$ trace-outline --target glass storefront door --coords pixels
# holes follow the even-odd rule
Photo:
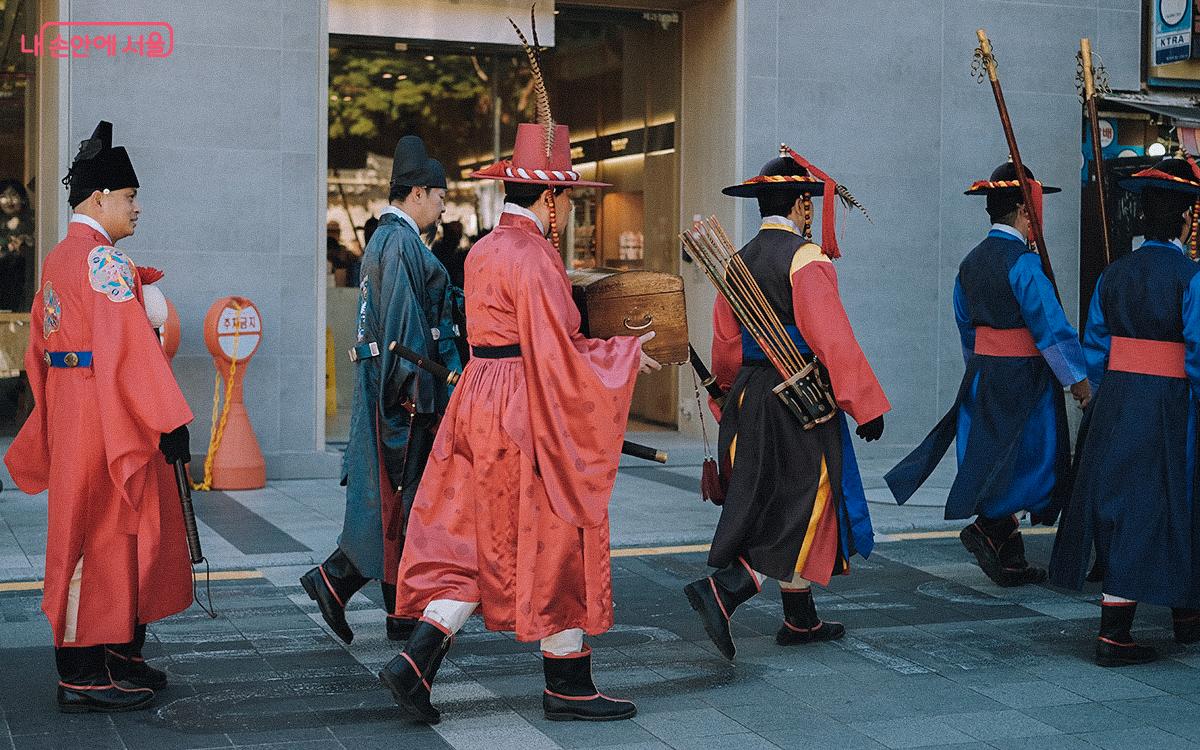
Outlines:
[[[328,247],[329,285],[328,322],[334,341],[338,409],[326,419],[329,440],[344,439],[354,372],[344,354],[353,331],[355,261],[366,241],[367,221],[386,205],[392,150],[400,135],[421,135],[432,155],[446,164],[451,182],[443,224],[431,245],[455,277],[471,244],[494,225],[500,209],[498,185],[466,178],[472,170],[509,154],[517,123],[535,121],[532,82],[522,50],[516,47],[335,36],[330,41]],[[572,225],[562,245],[567,268],[603,267],[678,272],[677,228],[679,183],[676,149],[681,70],[680,27],[675,14],[567,7],[555,14],[555,47],[544,52],[542,61],[555,119],[571,126],[573,161],[585,177],[614,184],[606,190],[576,190]],[[675,372],[670,368],[639,381],[632,415],[635,420],[675,427],[678,397]],[[498,28],[496,39],[508,39],[512,31]]]
[[[20,40],[23,34],[31,38],[37,29],[37,3],[32,0],[0,0],[0,435],[14,435],[32,407],[23,372],[23,359],[29,333],[29,313],[35,287],[39,253],[34,208],[35,190],[54,190],[56,184],[41,185],[36,178],[37,156],[36,57],[22,52]]]

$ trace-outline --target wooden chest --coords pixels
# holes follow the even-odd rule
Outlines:
[[[683,278],[673,274],[638,270],[625,272],[602,268],[570,271],[568,275],[571,281],[574,300],[582,315],[581,330],[586,336],[605,339],[621,335],[639,336],[651,330],[656,331],[656,337],[645,346],[646,353],[662,364],[682,364],[688,362],[688,335]]]

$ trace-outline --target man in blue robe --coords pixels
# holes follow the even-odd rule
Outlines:
[[[1062,387],[1069,386],[1074,399],[1085,404],[1090,395],[1082,349],[1075,329],[1070,325],[1038,255],[1028,244],[1030,224],[1013,164],[1007,162],[994,170],[990,178],[973,184],[966,195],[986,195],[986,208],[992,223],[988,236],[963,260],[954,286],[953,303],[967,369],[955,402],[924,442],[884,477],[898,502],[903,504],[933,472],[952,440],[956,442],[958,472],[947,499],[945,519],[977,518],[959,535],[986,575],[1001,587],[1044,582],[1045,570],[1028,565],[1019,528],[1019,513],[1030,512],[1034,523],[1053,523],[1070,489],[1069,441]],[[1058,188],[1042,187],[1040,193],[1060,192]]]
[[[1111,667],[1155,660],[1156,649],[1135,643],[1130,632],[1138,601],[1172,608],[1175,641],[1186,644],[1200,641],[1200,572],[1200,520],[1197,516],[1197,394],[1200,387],[1200,266],[1185,256],[1184,243],[1191,233],[1193,204],[1200,194],[1200,174],[1184,159],[1168,159],[1121,182],[1121,187],[1142,194],[1144,244],[1113,262],[1102,274],[1091,301],[1084,338],[1089,380],[1097,387],[1096,397],[1085,416],[1075,488],[1062,519],[1051,559],[1051,582],[1074,589],[1082,588],[1094,547],[1097,560],[1088,579],[1102,581],[1101,623],[1094,654],[1098,665]]]
[[[462,368],[454,339],[460,334],[451,317],[456,296],[445,268],[421,239],[442,215],[447,184],[442,164],[428,157],[423,142],[415,136],[404,136],[396,146],[389,200],[362,258],[356,345],[349,353],[357,368],[349,438],[343,464],[343,483],[347,489],[343,530],[333,555],[300,578],[308,596],[317,602],[325,622],[348,645],[354,637],[345,617],[346,602],[371,579],[380,580],[387,613],[387,635],[390,640],[406,640],[415,622],[394,617],[396,579],[407,518],[433,442],[438,416],[444,412],[450,388],[388,349],[394,341],[457,371]]]

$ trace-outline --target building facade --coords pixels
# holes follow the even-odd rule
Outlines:
[[[554,14],[624,12],[674,29],[680,43],[637,80],[653,92],[657,79],[679,81],[669,150],[658,144],[632,192],[646,191],[646,246],[672,242],[670,230],[699,214],[715,214],[744,242],[758,227],[754,205],[720,195],[720,188],[751,175],[786,142],[848,186],[871,213],[871,221],[845,214],[839,221],[844,258],[837,265],[849,316],[895,407],[883,442],[862,448],[871,457],[897,456],[919,441],[953,398],[963,369],[949,298],[957,265],[988,228],[982,203],[961,193],[1007,157],[991,92],[970,73],[977,27],[989,31],[1023,156],[1042,179],[1065,189],[1047,200],[1046,235],[1069,316],[1078,310],[1081,117],[1074,79],[1079,38],[1089,37],[1103,56],[1113,89],[1137,90],[1142,83],[1144,9],[1126,0],[867,0],[853,4],[831,0],[645,0],[538,3],[543,26],[554,26]],[[371,36],[403,43],[500,45],[514,52],[506,15],[528,19],[524,0],[212,0],[204,4],[143,0],[115,5],[94,0],[24,0],[38,22],[167,21],[175,35],[172,54],[156,59],[133,55],[36,58],[26,178],[34,178],[39,258],[64,232],[69,213],[58,181],[99,118],[115,122],[115,144],[127,146],[139,173],[144,212],[136,235],[121,243],[135,259],[167,271],[161,286],[179,309],[184,337],[174,366],[195,413],[193,452],[204,453],[215,374],[200,329],[210,303],[231,293],[248,297],[261,309],[265,338],[246,375],[246,404],[273,477],[331,476],[340,458],[326,443],[326,327],[329,317],[325,222],[329,208],[330,38]],[[707,352],[713,291],[698,269],[669,246],[664,267],[685,277],[693,343]],[[669,387],[678,429],[700,433],[690,371],[679,369]]]

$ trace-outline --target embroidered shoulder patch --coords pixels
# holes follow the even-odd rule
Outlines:
[[[47,281],[43,290],[43,330],[44,338],[48,339],[50,335],[60,330],[61,316],[61,302],[51,282]]]
[[[120,250],[110,246],[98,246],[89,253],[88,260],[89,281],[92,289],[106,296],[113,302],[123,302],[135,298],[135,281],[137,273],[133,264]]]

